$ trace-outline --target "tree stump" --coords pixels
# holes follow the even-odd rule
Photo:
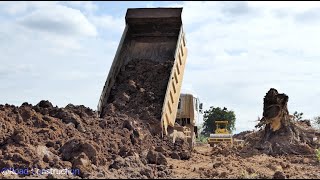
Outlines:
[[[299,126],[296,121],[294,121],[288,110],[287,105],[289,98],[286,94],[280,94],[276,89],[272,88],[266,93],[264,98],[263,111],[263,116],[262,118],[256,127],[262,128],[253,136],[258,136],[258,142],[256,139],[252,142],[250,142],[251,146],[253,143],[255,148],[263,151],[264,153],[273,155],[292,154],[302,155],[305,154],[310,154],[314,153],[314,148],[320,146],[313,142],[312,137],[310,129],[306,129]]]

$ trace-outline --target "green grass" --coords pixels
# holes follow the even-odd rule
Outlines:
[[[316,149],[316,155],[319,162],[320,162],[320,149]]]
[[[199,134],[201,135],[199,135],[197,140],[203,143],[207,143],[208,136],[207,138],[206,136]]]

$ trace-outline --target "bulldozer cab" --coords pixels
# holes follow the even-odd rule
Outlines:
[[[215,133],[218,134],[229,134],[229,131],[227,129],[228,121],[215,121],[216,125],[216,128]]]

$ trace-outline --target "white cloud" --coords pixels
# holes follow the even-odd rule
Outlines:
[[[83,9],[84,9],[85,12],[90,14],[98,10],[100,8],[95,4],[93,3],[95,2],[89,1],[65,1],[62,3],[66,3],[66,4],[71,6],[72,7]]]
[[[1,10],[7,13],[7,14],[14,15],[18,13],[25,12],[27,10],[28,6],[27,2],[17,3],[15,3],[11,2],[13,4],[9,4],[11,3],[9,2],[2,2],[4,1],[0,2],[1,8]]]
[[[17,2],[11,1],[1,1],[0,4],[0,12],[2,11],[7,14],[12,15],[18,15],[26,12],[31,9],[40,8],[51,6],[57,4],[57,2],[53,1],[29,1],[25,2],[21,1]]]
[[[276,9],[287,9],[294,12],[300,12],[308,10],[313,8],[320,7],[320,3],[316,1],[295,1],[288,3],[288,1],[248,1],[249,5],[255,8]]]
[[[31,29],[59,34],[60,35],[68,35],[91,36],[96,36],[97,32],[95,28],[80,11],[72,8],[67,7],[60,5],[53,5],[55,6],[45,7],[41,8],[34,11],[20,19],[19,18],[19,22],[26,27]]]
[[[18,105],[24,102],[37,103],[43,99],[47,99],[60,106],[64,106],[69,103],[79,104],[83,104],[95,109],[108,71],[113,59],[114,54],[116,50],[118,41],[115,44],[115,38],[102,40],[97,34],[97,29],[90,21],[88,15],[75,8],[71,8],[61,4],[54,3],[50,4],[48,2],[47,6],[34,5],[23,8],[8,18],[8,13],[0,7],[0,17],[3,20],[0,26],[0,46],[1,62],[0,73],[1,95],[1,100],[0,104],[8,103]],[[17,2],[13,2],[17,5],[24,6]]]
[[[16,49],[30,50],[25,52],[38,51],[34,49],[42,49],[40,50],[54,53],[58,55],[67,54],[83,54],[85,45],[80,42],[97,36],[97,32],[96,28],[81,11],[52,2],[44,3],[31,2],[25,12],[19,14],[15,17],[11,19],[4,19],[1,26],[0,32],[2,33],[0,36],[1,41],[0,46],[3,46],[3,57],[14,58],[7,53],[9,51],[16,51]],[[17,49],[7,48],[9,43],[10,44]],[[34,57],[39,53],[33,53]],[[19,3],[15,3],[12,5],[19,5]]]
[[[104,15],[100,16],[93,16],[90,18],[94,24],[98,27],[103,28],[101,29],[111,31],[115,32],[119,32],[123,31],[125,24],[124,16],[120,18],[114,17],[110,15]]]

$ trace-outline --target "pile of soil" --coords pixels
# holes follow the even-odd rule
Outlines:
[[[122,67],[112,88],[109,96],[107,100],[107,104],[102,113],[102,117],[113,117],[125,114],[131,118],[138,119],[140,127],[148,131],[154,135],[160,134],[159,130],[161,130],[160,121],[161,117],[162,107],[164,100],[167,86],[173,64],[173,61],[157,62],[146,59],[133,59],[124,66]]]
[[[174,157],[178,159],[189,159],[191,155],[188,143],[182,140],[177,140],[174,144],[169,137],[160,138],[160,122],[162,105],[170,72],[172,65],[171,61],[160,63],[147,60],[132,60],[121,71],[108,99],[108,104],[104,110],[102,118],[94,111],[82,105],[78,106],[70,104],[63,108],[55,107],[48,101],[42,101],[34,106],[25,102],[19,107],[11,105],[0,105],[0,168],[3,172],[7,169],[28,169],[30,173],[21,173],[17,175],[32,177],[40,174],[31,175],[31,170],[35,168],[40,169],[79,169],[78,177],[103,178],[168,178],[172,172],[167,168],[167,157]],[[40,175],[46,178],[52,178],[52,174],[47,175]],[[69,176],[59,178],[71,178]]]
[[[233,137],[234,139],[245,140],[246,138],[249,134],[254,132],[252,129],[251,131],[249,130],[245,131],[244,131],[237,134],[234,134]]]
[[[290,179],[320,179],[320,171],[319,173],[320,164],[314,156],[298,156],[294,155],[278,156],[271,156],[261,153],[256,155],[244,156],[234,153],[225,153],[230,151],[227,146],[219,146],[217,151],[216,148],[207,146],[196,146],[193,155],[188,161],[169,159],[168,164],[171,170],[173,171],[172,176],[173,178],[190,179],[208,178],[213,179],[283,179],[291,178]],[[231,151],[238,152],[235,147]]]
[[[31,170],[36,169],[79,169],[79,177],[91,177],[141,178],[166,177],[170,175],[170,171],[165,168],[167,162],[165,157],[159,150],[166,152],[165,146],[161,148],[157,146],[157,140],[143,142],[141,137],[136,135],[139,133],[126,117],[112,118],[98,118],[97,113],[83,106],[75,106],[70,104],[63,108],[53,107],[51,103],[47,101],[42,101],[35,106],[25,103],[19,107],[11,105],[0,105],[0,168],[3,172],[6,169],[28,169],[29,173],[18,174],[21,176],[32,176]],[[136,173],[129,173],[132,171]]]
[[[161,153],[165,154],[167,156],[171,157],[172,153],[179,154],[178,158],[187,159],[191,157],[191,152],[187,142],[183,140],[179,140],[173,144],[172,139],[165,137],[164,139],[160,138],[161,134],[161,114],[168,82],[173,64],[173,60],[170,60],[162,62],[158,62],[147,59],[133,59],[123,66],[120,71],[107,99],[107,103],[100,116],[106,119],[116,119],[117,123],[124,123],[126,127],[128,126],[130,130],[134,130],[134,135],[132,136],[138,137],[144,142],[148,141],[153,143],[138,143],[140,148],[145,149],[150,148],[150,144],[162,147]],[[125,119],[118,117],[126,117]],[[131,142],[134,144],[138,142]]]

